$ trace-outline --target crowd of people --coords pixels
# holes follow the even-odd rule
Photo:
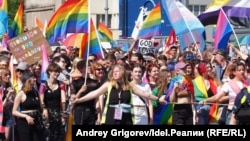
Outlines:
[[[231,49],[235,52],[235,57],[229,57],[227,50],[219,50],[215,51],[208,49],[200,53],[194,44],[184,51],[177,45],[170,47],[168,52],[160,52],[156,54],[150,53],[142,54],[135,49],[135,45],[138,40],[134,40],[128,52],[124,52],[118,47],[105,53],[103,58],[99,58],[94,54],[88,54],[87,59],[79,58],[79,48],[70,48],[66,49],[58,47],[50,57],[50,63],[46,71],[48,78],[46,81],[41,81],[41,70],[42,60],[34,64],[29,64],[26,62],[20,62],[15,65],[15,77],[18,83],[11,82],[10,60],[12,56],[11,52],[4,50],[0,51],[0,92],[1,96],[0,103],[0,140],[8,141],[12,138],[22,141],[39,141],[47,139],[51,141],[60,141],[65,140],[66,128],[68,121],[68,114],[73,114],[73,125],[149,125],[170,124],[166,121],[160,123],[156,121],[159,108],[163,105],[171,104],[172,108],[166,113],[172,116],[171,125],[197,125],[220,124],[233,125],[240,124],[234,116],[237,109],[240,98],[237,97],[241,90],[249,86],[250,80],[249,56],[243,53],[236,47],[229,44],[227,49]],[[205,91],[202,95],[197,91],[203,87]],[[218,111],[213,111],[216,105]],[[216,116],[211,112],[217,112]],[[179,77],[181,81],[176,81]]]

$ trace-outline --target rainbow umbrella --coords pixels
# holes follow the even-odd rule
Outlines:
[[[65,46],[68,47],[72,46],[75,47],[79,47],[79,49],[82,45],[82,41],[83,37],[87,35],[88,34],[80,33],[75,33],[70,35],[61,43]]]

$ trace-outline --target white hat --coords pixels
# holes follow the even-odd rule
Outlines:
[[[27,70],[29,68],[29,64],[26,62],[20,62],[16,68],[16,69],[21,70]]]

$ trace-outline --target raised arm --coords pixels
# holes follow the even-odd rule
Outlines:
[[[91,100],[92,99],[96,98],[101,95],[106,93],[108,89],[108,87],[110,84],[109,82],[105,82],[101,87],[95,90],[90,92],[86,95],[78,99],[74,100],[73,104],[74,103],[79,103]]]

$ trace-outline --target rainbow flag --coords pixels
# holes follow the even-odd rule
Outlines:
[[[48,23],[46,30],[46,39],[47,37],[49,43],[51,44],[57,41],[59,41],[65,39],[67,35],[67,33],[87,33],[88,31],[88,0],[68,0],[63,3],[54,14]]]
[[[156,111],[155,110],[154,120],[154,124],[158,125],[161,124],[166,124],[171,125],[172,123],[172,111],[174,107],[174,105],[175,104],[169,103],[165,105],[160,105]],[[178,82],[183,88],[186,82],[185,77],[181,75],[176,75],[178,76],[173,77],[170,82],[170,84],[167,90],[166,91],[166,95],[165,93],[166,97],[165,98],[167,102],[170,102],[170,96],[173,91],[174,86],[175,85],[173,84]]]
[[[103,38],[100,39],[103,41],[113,42],[113,36],[112,32],[104,23],[100,22],[99,23],[98,30],[100,34],[101,34]]]
[[[140,29],[137,37],[148,39],[153,37],[154,36],[158,36],[160,35],[161,25],[161,19],[162,21],[161,14],[161,6],[159,2],[150,12],[149,14],[144,21],[142,25],[141,29]]]
[[[193,80],[194,92],[194,93],[196,101],[201,101],[206,99],[207,97],[208,99],[208,96],[204,81],[204,80],[202,76],[198,76]]]
[[[24,12],[23,3],[21,0],[20,3],[19,7],[17,11],[13,22],[9,28],[8,35],[10,39],[15,37],[23,33],[24,31],[24,25],[23,18]]]
[[[227,48],[228,42],[231,35],[233,31],[233,30],[223,10],[221,8],[219,15],[219,16],[216,27],[215,36],[215,42],[214,46],[215,50],[221,49],[224,50]]]
[[[7,0],[0,0],[0,36],[4,35],[7,31],[8,27],[8,7]]]
[[[96,54],[98,58],[98,59],[103,58],[104,58],[104,57],[101,45],[99,39],[95,26],[91,18],[90,22],[90,26],[88,40],[88,44],[87,46],[83,46],[86,48],[82,48],[82,54],[85,55],[81,57],[84,58],[88,58],[86,57],[90,54]]]

